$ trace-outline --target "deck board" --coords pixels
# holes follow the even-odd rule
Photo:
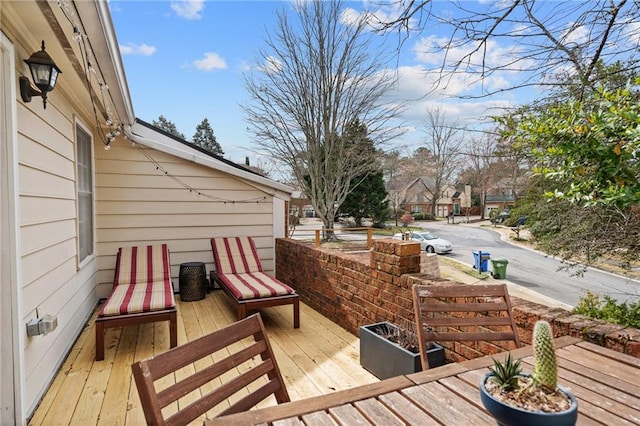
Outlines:
[[[144,417],[131,371],[131,363],[165,351],[170,347],[167,322],[108,329],[105,335],[105,361],[95,362],[95,312],[73,347],[68,357],[29,422],[30,425],[74,424],[79,425],[107,424],[134,425],[144,424]],[[359,365],[358,338],[301,303],[301,328],[296,330],[292,326],[293,315],[289,306],[266,308],[261,311],[266,328],[292,401],[352,388],[361,385],[380,381]],[[178,344],[189,341],[214,331],[235,321],[236,312],[230,306],[221,291],[213,291],[203,300],[192,302],[182,302],[176,297],[178,305]],[[192,423],[202,425],[202,418]],[[276,405],[273,401],[260,406]],[[206,362],[194,366],[201,369]],[[188,395],[180,403],[189,400]]]

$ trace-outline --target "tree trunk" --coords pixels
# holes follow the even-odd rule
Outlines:
[[[323,241],[327,242],[334,241],[338,241],[338,239],[335,233],[333,219],[325,218],[323,219],[324,235]]]

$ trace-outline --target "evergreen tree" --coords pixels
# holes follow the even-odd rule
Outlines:
[[[167,119],[161,114],[157,120],[152,121],[152,125],[153,125],[162,130],[186,141],[186,137],[182,133],[178,131],[175,124],[171,121]]]
[[[382,171],[380,171],[361,176],[353,180],[356,182],[353,190],[349,193],[339,209],[339,213],[351,216],[354,218],[356,226],[362,226],[362,219],[367,218],[371,218],[375,227],[384,223],[391,215],[387,198],[388,193],[386,189]]]
[[[196,131],[193,136],[192,143],[216,155],[223,156],[224,152],[221,146],[217,141],[215,136],[213,130],[210,125],[207,118],[204,118],[200,124],[196,127]]]
[[[350,190],[344,201],[338,209],[338,213],[354,217],[356,226],[362,226],[362,219],[371,218],[375,225],[379,225],[389,218],[388,193],[385,185],[382,168],[378,159],[379,155],[375,148],[372,140],[367,137],[367,127],[356,119],[348,128],[343,137],[346,141],[345,146],[350,147],[360,153],[359,161],[364,166],[366,171],[352,178],[349,185]]]

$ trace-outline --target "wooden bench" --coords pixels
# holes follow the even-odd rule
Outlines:
[[[161,245],[118,248],[113,288],[105,303],[98,314],[95,322],[96,342],[96,361],[104,360],[104,333],[107,328],[111,328],[160,321],[169,321],[170,339],[170,348],[177,346],[177,312],[170,275],[169,249],[165,243]]]
[[[219,284],[237,308],[237,320],[245,318],[249,310],[257,310],[261,308],[292,304],[294,328],[299,328],[299,295],[289,286],[263,272],[262,266],[256,250],[252,237],[224,237],[220,238],[211,238],[211,244],[216,270],[211,272],[211,279]]]

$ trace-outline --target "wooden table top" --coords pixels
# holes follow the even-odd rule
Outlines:
[[[488,356],[466,362],[453,364],[409,375],[396,377],[372,384],[321,396],[226,416],[204,421],[206,426],[263,424],[284,425],[310,424],[314,425],[357,424],[392,425],[398,424],[495,425],[495,421],[485,411],[480,400],[478,385],[493,363],[492,357]],[[579,402],[578,425],[602,424],[607,425],[640,425],[640,359],[598,346],[566,335],[555,340],[559,372],[559,383],[573,392]],[[523,358],[522,365],[525,372],[533,372],[532,346],[528,346],[511,352],[515,358]]]

